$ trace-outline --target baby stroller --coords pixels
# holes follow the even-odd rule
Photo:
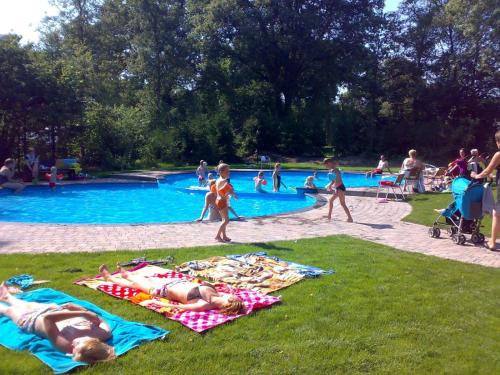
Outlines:
[[[471,181],[464,177],[458,177],[452,181],[451,187],[452,195],[454,201],[444,210],[440,214],[429,231],[429,235],[433,238],[439,238],[441,233],[440,228],[446,228],[447,232],[450,236],[452,241],[460,245],[464,245],[466,241],[465,234],[471,234],[470,240],[475,244],[484,243],[485,237],[480,231],[481,220],[483,216],[482,207],[482,203],[484,188],[481,182]],[[441,218],[444,218],[444,224]]]

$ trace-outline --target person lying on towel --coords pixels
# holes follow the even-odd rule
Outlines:
[[[228,315],[236,315],[244,312],[245,307],[242,301],[237,297],[231,294],[219,294],[211,284],[205,282],[201,284],[194,283],[189,281],[177,279],[168,281],[159,288],[144,278],[136,278],[135,281],[131,274],[120,266],[117,267],[121,275],[121,278],[117,278],[112,275],[106,265],[102,265],[99,269],[100,274],[105,280],[121,286],[137,289],[154,297],[162,298],[178,302],[180,304],[171,304],[158,301],[154,301],[154,304],[170,308],[194,311],[205,311],[217,309],[222,313]]]
[[[32,302],[27,302],[19,299],[12,295],[5,284],[0,283],[0,315],[4,315],[9,318],[22,330],[48,339],[54,347],[63,352],[70,354],[75,361],[90,363],[105,361],[115,358],[114,348],[104,343],[112,336],[110,327],[94,313],[80,306],[69,303],[61,305]]]

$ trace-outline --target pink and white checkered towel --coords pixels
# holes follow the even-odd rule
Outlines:
[[[200,312],[176,310],[153,304],[156,299],[136,289],[128,287],[123,287],[108,281],[104,281],[99,275],[95,277],[83,279],[76,281],[75,284],[86,286],[105,293],[117,298],[128,300],[133,303],[138,304],[145,301],[153,301],[145,307],[158,312],[168,318],[179,322],[189,328],[199,333],[203,332],[216,326],[249,314],[256,310],[270,306],[281,301],[280,297],[271,296],[250,290],[231,287],[226,284],[215,284],[216,290],[220,293],[231,293],[240,298],[243,302],[246,308],[246,313],[237,315],[225,315],[216,310],[212,310]],[[193,282],[199,281],[199,279],[174,271],[143,263],[128,271],[133,275],[146,278],[159,287],[165,283],[165,279],[180,279]],[[176,302],[168,301],[171,304]],[[114,277],[119,277],[116,273]]]

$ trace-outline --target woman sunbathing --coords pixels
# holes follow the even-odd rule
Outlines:
[[[133,280],[133,275],[119,266],[117,267],[122,279],[114,277],[109,271],[106,265],[102,265],[99,269],[100,274],[106,281],[110,281],[121,286],[137,289],[154,297],[163,298],[170,300],[179,302],[179,304],[170,304],[159,301],[154,301],[154,304],[167,307],[193,311],[204,311],[216,309],[227,315],[235,315],[244,312],[245,307],[242,301],[234,295],[228,294],[219,294],[211,284],[204,282],[201,285],[193,282],[182,280],[170,280],[157,289],[154,284],[143,278]]]
[[[0,308],[0,314],[8,317],[22,330],[48,339],[60,351],[71,354],[74,360],[89,363],[105,361],[115,358],[114,349],[103,342],[112,337],[110,327],[94,313],[80,306],[69,303],[62,305],[27,302],[13,296],[3,282],[0,286]]]

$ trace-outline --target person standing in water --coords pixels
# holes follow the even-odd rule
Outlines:
[[[272,173],[273,185],[273,190],[274,192],[278,192],[280,190],[281,182],[281,164],[278,162],[277,162],[274,167],[273,174]]]
[[[206,179],[207,165],[205,161],[203,160],[201,160],[196,172],[198,179],[198,184],[201,188],[201,186],[206,186]]]
[[[326,168],[330,170],[331,181],[326,187],[327,190],[333,192],[331,196],[328,201],[329,205],[328,216],[328,220],[331,220],[332,215],[333,205],[335,199],[339,198],[339,201],[347,216],[347,222],[353,222],[351,214],[346,204],[345,200],[345,196],[346,188],[343,182],[340,170],[337,167],[337,163],[331,158],[325,158],[323,162]]]

